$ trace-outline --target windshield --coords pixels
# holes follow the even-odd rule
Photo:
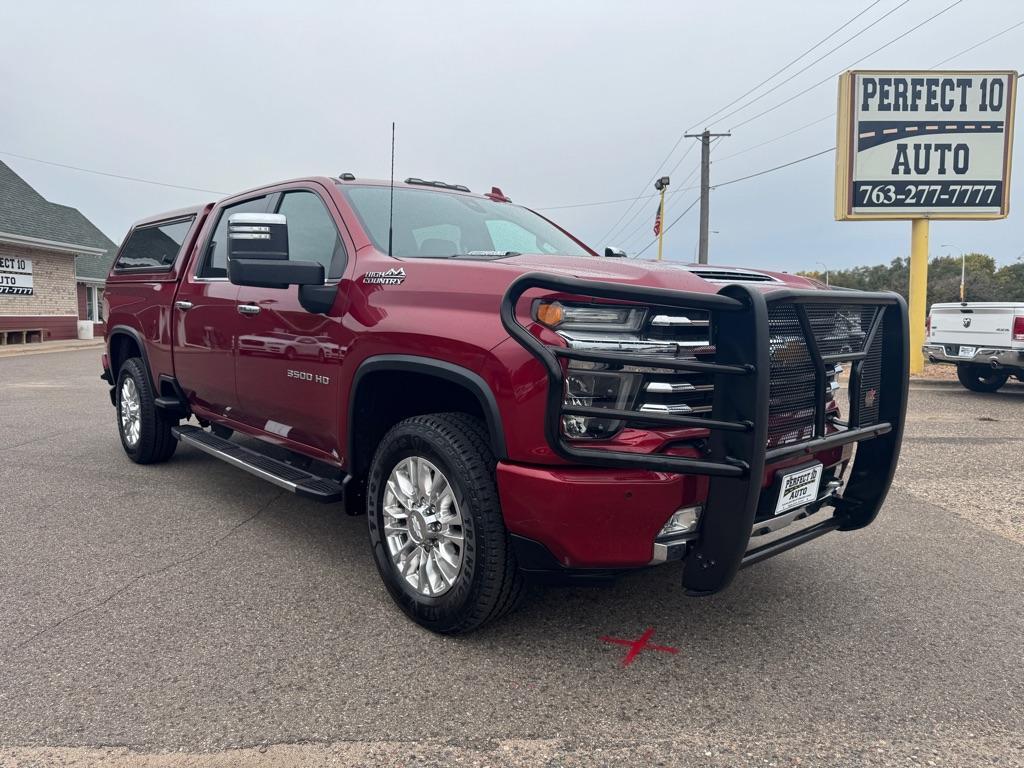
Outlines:
[[[463,256],[492,258],[523,253],[581,256],[593,255],[566,234],[538,215],[522,207],[464,195],[408,188],[394,188],[392,255],[403,258],[428,257],[438,258]],[[343,191],[378,250],[386,253],[388,249],[389,205],[391,189],[383,186],[343,186]]]

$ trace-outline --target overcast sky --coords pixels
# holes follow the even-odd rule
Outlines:
[[[0,48],[0,151],[225,193],[285,178],[353,172],[358,176],[387,178],[391,120],[398,122],[396,177],[417,176],[467,184],[476,192],[498,184],[514,201],[541,208],[636,197],[683,132],[748,90],[867,7],[873,0],[742,2],[358,2],[19,2],[0,0],[4,44]],[[886,262],[909,251],[910,223],[833,221],[834,160],[830,153],[789,168],[719,189],[712,193],[712,263],[795,270]],[[880,0],[874,7],[788,71],[792,74],[888,12],[892,14],[801,74],[771,81],[781,87],[732,117],[708,122],[713,131],[735,130],[714,148],[712,181],[732,180],[831,147],[836,139],[834,116],[764,147],[727,157],[834,112],[837,72],[949,5],[953,0]],[[118,243],[133,220],[217,196],[108,178],[0,155],[49,200],[77,207]],[[962,0],[958,5],[888,48],[858,63],[857,68],[926,68],[1024,19],[1021,0]],[[932,224],[931,254],[977,249],[1007,264],[1024,254],[1024,162],[1021,129],[1016,136],[1017,173],[1011,194],[1011,216],[1003,221]],[[614,243],[634,252],[650,241],[656,205],[653,197],[632,208],[609,239],[604,239],[629,202],[544,211],[595,247]],[[944,66],[965,69],[1024,69],[1024,25]],[[698,220],[696,206],[666,236],[667,258],[694,260]],[[673,189],[695,184],[699,151],[694,147],[672,174]],[[830,80],[762,118],[738,124],[828,76]],[[683,191],[669,201],[667,220],[671,221],[696,197],[696,191]],[[671,169],[694,142],[683,138],[664,170]]]

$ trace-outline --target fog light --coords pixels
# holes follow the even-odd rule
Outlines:
[[[665,537],[692,532],[696,530],[702,510],[700,506],[681,508],[672,514],[672,515],[660,531],[658,537]]]

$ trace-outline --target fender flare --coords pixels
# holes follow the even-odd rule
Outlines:
[[[346,462],[351,470],[356,452],[355,434],[352,428],[355,418],[355,405],[361,380],[369,374],[382,371],[403,371],[428,375],[461,385],[475,396],[485,417],[492,451],[499,461],[508,458],[502,421],[495,396],[487,383],[476,373],[464,367],[432,358],[409,355],[378,355],[366,359],[358,367],[351,382],[348,409]]]
[[[126,325],[117,325],[109,328],[106,334],[106,350],[109,356],[111,353],[112,341],[119,335],[124,335],[130,337],[136,344],[139,350],[149,378],[149,382],[152,388],[154,384],[152,369],[148,357],[145,341],[141,333],[136,329]],[[111,369],[111,375],[116,385],[119,371]],[[111,358],[111,366],[114,362]]]

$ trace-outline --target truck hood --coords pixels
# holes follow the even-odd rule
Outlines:
[[[758,269],[692,264],[670,261],[643,260],[620,258],[579,257],[525,254],[486,263],[520,273],[539,272],[590,280],[615,282],[643,286],[702,292],[717,292],[724,284],[741,282],[768,289],[786,286],[801,288],[825,288],[814,280],[790,274]]]

